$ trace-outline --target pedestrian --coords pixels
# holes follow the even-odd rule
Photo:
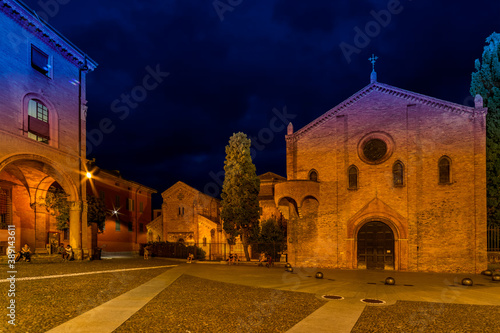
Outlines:
[[[146,245],[144,248],[144,259],[149,259],[149,245]]]
[[[191,253],[190,252],[187,259],[187,263],[192,263],[192,259],[194,258],[194,255]]]

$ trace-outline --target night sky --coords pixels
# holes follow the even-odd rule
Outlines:
[[[156,189],[160,193],[180,180],[208,194],[218,197],[217,177],[221,180],[226,146],[231,135],[240,130],[255,139],[254,160],[258,175],[270,171],[285,176],[285,123],[291,120],[296,131],[370,83],[371,64],[368,60],[372,53],[379,57],[376,66],[379,82],[460,104],[473,105],[469,94],[470,76],[474,69],[474,61],[481,56],[485,40],[493,31],[500,32],[500,1],[401,1],[351,0],[347,1],[223,0],[212,1],[178,0],[67,1],[45,0],[23,1],[100,65],[87,76],[88,121],[88,159],[94,158],[101,168],[121,171],[123,177]],[[91,135],[105,117],[112,121],[114,130],[100,137]],[[156,193],[153,208],[160,208],[161,198]]]

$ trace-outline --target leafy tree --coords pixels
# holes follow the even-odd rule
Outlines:
[[[486,161],[487,183],[487,208],[488,224],[493,225],[500,225],[500,63],[499,59],[500,55],[500,34],[494,32],[486,40],[487,45],[483,48],[482,61],[476,58],[475,65],[475,70],[472,74],[470,93],[475,97],[477,93],[483,98],[484,106],[488,108],[488,113],[486,119]]]
[[[47,209],[51,214],[51,215],[55,216],[57,225],[55,226],[59,230],[65,230],[69,228],[70,209],[70,205],[67,199],[67,195],[62,189],[51,187],[47,193],[45,200],[45,205]]]
[[[230,237],[230,241],[234,242],[239,235],[243,244],[246,260],[249,261],[248,244],[253,241],[258,237],[259,219],[259,206],[258,197],[260,186],[260,181],[256,174],[256,168],[252,161],[250,152],[251,140],[247,138],[246,134],[240,132],[232,135],[226,148],[226,159],[224,163],[224,167],[225,175],[221,197],[223,227],[225,231]]]
[[[106,208],[104,202],[101,198],[91,195],[87,195],[87,217],[88,225],[93,222],[97,223],[97,225],[99,232],[103,232],[106,216]]]
[[[51,187],[49,190],[45,199],[45,205],[51,215],[55,216],[57,224],[56,227],[59,230],[65,230],[69,228],[70,208],[70,204],[67,200],[67,194],[60,188]],[[101,199],[91,195],[87,195],[87,223],[89,226],[92,222],[96,222],[99,230],[101,233],[103,231],[106,214],[106,208],[104,203]]]
[[[262,221],[261,234],[261,241],[264,243],[284,243],[285,241],[285,236],[283,231],[278,224],[278,222],[274,219],[269,219],[263,222]]]

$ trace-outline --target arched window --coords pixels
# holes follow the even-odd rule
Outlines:
[[[447,184],[451,183],[451,161],[448,157],[444,156],[439,159],[438,165],[439,173],[439,183],[442,184]]]
[[[402,162],[398,161],[393,165],[393,182],[395,187],[399,186],[403,186],[404,184],[403,179],[404,181],[404,167]]]
[[[358,170],[356,166],[353,165],[349,167],[348,171],[348,175],[349,189],[357,189],[358,185]]]
[[[31,99],[28,104],[28,137],[37,141],[48,143],[50,138],[49,115],[49,111],[47,107],[41,102],[39,100]]]
[[[316,170],[311,170],[309,173],[309,180],[312,181],[317,181],[318,179],[318,174]]]

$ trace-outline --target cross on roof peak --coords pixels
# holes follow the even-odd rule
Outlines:
[[[374,71],[374,69],[375,63],[378,58],[378,57],[373,54],[372,55],[370,58],[367,59],[372,63],[372,71]]]

